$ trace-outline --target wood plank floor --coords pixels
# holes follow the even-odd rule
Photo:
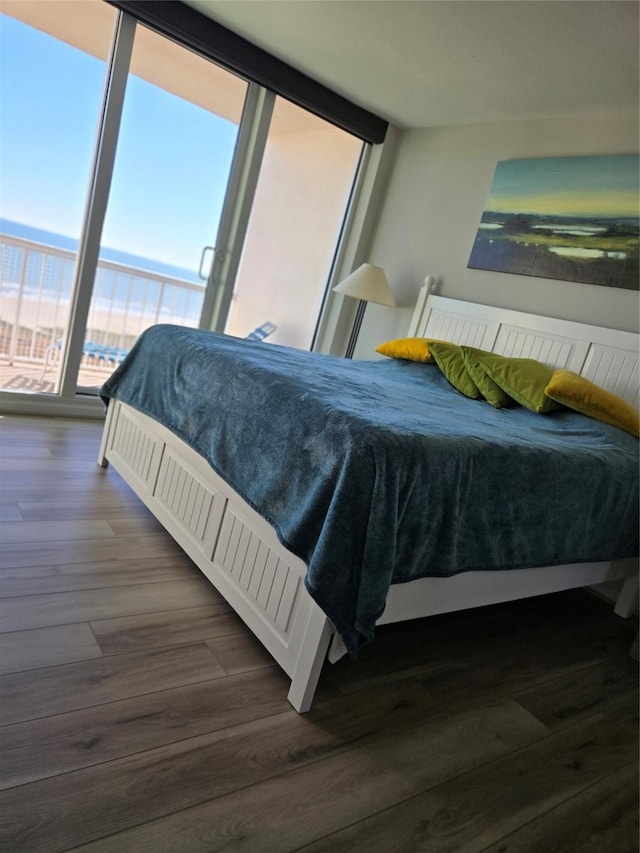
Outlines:
[[[604,601],[582,590],[381,628],[357,661],[325,666],[313,710],[298,716],[286,702],[287,680],[213,588],[167,536],[114,471],[96,467],[101,426],[99,422],[19,417],[0,418],[0,850],[9,853],[211,853],[215,851],[427,853],[630,853],[638,850],[638,671],[628,654],[638,620],[621,621]]]

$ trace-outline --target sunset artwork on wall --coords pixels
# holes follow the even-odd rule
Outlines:
[[[512,160],[498,162],[488,197],[468,263],[469,268],[481,269],[637,290],[639,286],[639,155],[616,155]]]

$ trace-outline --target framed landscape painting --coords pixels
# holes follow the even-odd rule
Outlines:
[[[637,290],[639,286],[639,155],[616,155],[513,160],[498,162],[488,197],[467,267]]]

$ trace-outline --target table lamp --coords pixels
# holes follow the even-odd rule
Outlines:
[[[364,263],[333,288],[334,292],[357,299],[359,302],[345,354],[345,358],[352,358],[362,322],[367,302],[372,302],[393,307],[397,307],[384,270],[380,267]]]

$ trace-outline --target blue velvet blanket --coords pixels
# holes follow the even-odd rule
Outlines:
[[[454,390],[435,365],[396,360],[360,362],[162,324],[144,332],[129,355],[101,389],[102,399],[117,398],[159,421],[194,448],[275,529],[281,542],[307,564],[306,588],[342,636],[350,654],[372,637],[390,584],[427,576],[445,576],[468,570],[493,570],[620,558],[638,553],[638,441],[627,433],[568,410],[541,416],[521,408],[495,409],[484,401],[469,400]]]

